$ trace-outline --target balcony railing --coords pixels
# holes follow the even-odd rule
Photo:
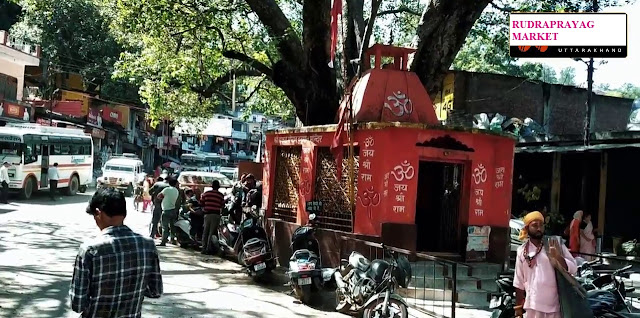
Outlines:
[[[29,55],[39,58],[41,57],[41,49],[39,45],[34,45],[16,37],[11,36],[8,31],[0,30],[0,44],[14,49],[22,52]]]

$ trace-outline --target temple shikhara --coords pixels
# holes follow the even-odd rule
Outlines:
[[[314,126],[274,131],[267,133],[264,172],[264,205],[278,256],[287,260],[290,254],[289,245],[291,234],[296,227],[307,222],[306,202],[321,201],[323,208],[318,215],[319,225],[317,236],[323,246],[324,258],[335,264],[339,261],[338,248],[345,236],[383,243],[405,249],[500,263],[508,258],[510,209],[515,138],[492,132],[444,126],[438,121],[429,95],[416,74],[407,70],[408,57],[414,50],[374,44],[368,51],[366,61],[375,60],[373,67],[365,65],[367,70],[350,87],[350,94],[344,96],[337,119],[338,125]]]

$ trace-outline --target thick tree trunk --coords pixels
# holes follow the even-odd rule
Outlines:
[[[361,46],[365,31],[365,24],[363,12],[364,8],[364,0],[353,0],[349,1],[343,1],[343,16],[342,23],[344,30],[344,37],[342,40],[343,55],[342,53],[342,74],[345,81],[345,86],[349,85],[350,81],[355,77],[357,69],[357,65],[350,62],[353,60],[358,59]]]
[[[430,94],[436,94],[441,88],[442,82],[457,54],[474,24],[490,1],[486,0],[476,0],[472,1],[464,0],[430,0],[422,16],[417,32],[417,50],[411,68],[418,75]]]

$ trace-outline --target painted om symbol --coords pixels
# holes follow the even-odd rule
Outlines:
[[[392,172],[392,173],[394,177],[398,182],[406,180],[410,180],[414,177],[415,173],[414,167],[406,160],[400,165],[397,165]]]
[[[371,214],[372,208],[378,206],[380,202],[380,197],[379,193],[375,192],[373,186],[372,186],[367,189],[363,191],[361,195],[358,195],[358,198],[362,206],[366,208],[369,216],[369,218],[371,218]]]
[[[483,164],[479,164],[477,168],[475,168],[473,173],[473,177],[475,184],[477,184],[484,183],[487,179],[487,171]]]
[[[366,148],[368,148],[374,146],[375,142],[373,137],[371,136],[370,136],[366,138],[364,143]]]
[[[304,180],[300,185],[300,190],[301,194],[305,196],[311,193],[311,184],[309,180]]]
[[[388,96],[387,99],[388,101],[393,102],[393,106],[389,105],[389,103],[385,102],[384,107],[390,110],[392,114],[398,117],[402,117],[402,116],[411,114],[413,110],[413,105],[411,100],[405,94],[400,91],[396,91],[398,92],[393,92],[393,96]]]

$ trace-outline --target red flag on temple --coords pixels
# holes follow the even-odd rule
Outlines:
[[[333,60],[334,60],[337,43],[339,17],[342,13],[342,0],[334,0],[331,11],[331,42],[330,61],[330,65],[333,66]]]

